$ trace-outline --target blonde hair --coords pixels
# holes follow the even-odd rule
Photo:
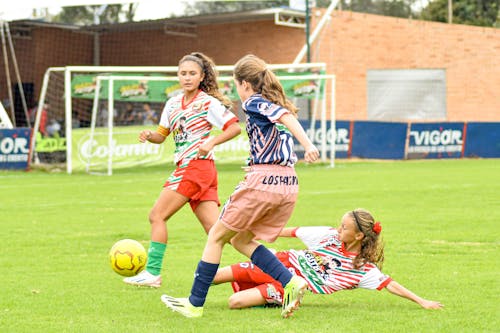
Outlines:
[[[275,74],[267,68],[266,62],[254,55],[250,54],[240,59],[235,65],[233,74],[235,79],[240,83],[244,81],[248,82],[252,87],[255,92],[262,94],[263,97],[270,101],[287,109],[295,115],[297,114],[298,109],[292,102],[287,99],[282,86]]]
[[[364,235],[364,237],[361,242],[361,250],[360,252],[353,261],[354,268],[357,269],[361,267],[364,263],[370,262],[376,265],[380,270],[382,268],[384,257],[384,245],[379,233],[375,233],[374,228],[375,221],[371,213],[364,209],[359,208],[350,212],[350,215],[356,226]]]
[[[209,95],[217,99],[224,105],[229,108],[232,107],[232,103],[230,99],[222,94],[219,90],[217,79],[218,73],[216,69],[216,65],[211,58],[200,52],[193,52],[181,58],[179,62],[179,67],[183,62],[190,61],[197,63],[201,69],[204,76],[203,80],[200,82],[199,89],[203,91]]]

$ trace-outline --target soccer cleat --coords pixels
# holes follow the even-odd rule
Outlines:
[[[300,305],[302,299],[308,286],[306,281],[302,278],[296,275],[294,275],[284,288],[284,296],[283,298],[281,315],[283,318],[287,318],[291,316],[295,310],[297,310]]]
[[[162,295],[161,300],[166,306],[172,310],[181,314],[186,317],[190,318],[201,317],[203,313],[203,307],[195,307],[190,303],[188,298],[177,298],[171,297],[167,295]]]
[[[155,276],[157,275],[153,275],[146,270],[143,270],[138,274],[134,276],[125,278],[122,280],[126,283],[131,285],[142,286],[146,286],[155,288],[159,288],[161,285],[162,280],[161,279],[161,275]]]

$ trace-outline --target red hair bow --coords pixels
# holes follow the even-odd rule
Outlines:
[[[382,231],[382,227],[380,223],[381,222],[375,222],[372,229],[374,233],[378,235]]]

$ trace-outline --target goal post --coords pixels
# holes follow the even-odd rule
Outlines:
[[[94,95],[92,111],[91,117],[90,134],[89,142],[96,142],[95,138],[99,107],[99,95],[98,93],[101,89],[103,82],[108,82],[107,95],[107,111],[105,115],[105,122],[102,127],[101,134],[105,134],[107,141],[108,153],[114,149],[113,131],[115,126],[115,113],[108,110],[115,110],[115,106],[114,89],[116,81],[159,81],[177,82],[179,78],[172,76],[141,76],[113,75],[104,75],[100,74],[96,76],[96,87]],[[99,170],[105,166],[107,175],[112,175],[113,165],[113,154],[107,154],[107,159],[100,162],[96,162],[92,160],[93,155],[90,153],[86,155],[87,159],[85,165],[85,169],[87,173],[91,173],[102,174],[103,172]],[[163,150],[154,149],[154,144],[147,142],[139,145],[153,152],[159,153]],[[93,172],[92,166],[97,166],[98,170]],[[132,132],[137,135],[138,131]]]
[[[49,118],[60,118],[62,129],[61,138],[43,138],[32,141],[32,151],[37,156],[38,148],[46,148],[49,140],[59,140],[57,144],[53,142],[59,149],[64,148],[64,160],[67,173],[78,171],[112,174],[113,168],[117,167],[173,161],[173,142],[169,146],[169,141],[162,145],[140,144],[137,139],[137,134],[142,128],[155,129],[157,125],[128,124],[124,125],[117,122],[116,111],[121,112],[127,104],[153,103],[159,116],[170,93],[181,92],[177,76],[177,66],[144,67],[112,66],[71,66],[60,68],[49,68],[46,73],[40,97],[39,106],[50,103]],[[320,151],[322,161],[333,167],[335,162],[335,76],[325,74],[326,65],[322,63],[310,63],[308,64],[269,64],[268,68],[274,71],[283,85],[289,99],[299,106],[299,119],[310,137]],[[244,161],[248,154],[248,141],[243,135],[215,148],[218,161],[237,160]],[[233,66],[217,66],[221,90],[233,100],[239,100],[234,91],[232,74]],[[37,115],[35,126],[35,133],[39,130],[40,122]],[[297,144],[297,151],[300,156],[304,149]],[[33,158],[33,162],[46,162]],[[311,105],[311,111],[307,109],[307,105]],[[122,139],[129,142],[121,144]],[[132,153],[139,154],[132,158]]]

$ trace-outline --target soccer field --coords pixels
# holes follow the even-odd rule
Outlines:
[[[0,230],[1,258],[0,332],[287,332],[499,332],[500,261],[498,255],[500,248],[500,159],[482,160],[457,160],[337,162],[336,169],[317,164],[296,166],[300,182],[299,200],[288,226],[311,225],[337,225],[344,212],[360,207],[368,209],[382,223],[385,248],[384,272],[420,296],[442,302],[446,307],[441,310],[424,310],[416,304],[383,291],[345,291],[332,295],[306,295],[302,306],[291,319],[281,319],[279,309],[256,308],[241,310],[228,310],[227,301],[232,292],[230,284],[211,287],[202,318],[188,319],[170,311],[159,300],[163,293],[185,298],[189,293],[194,271],[207,237],[187,205],[169,221],[169,243],[164,263],[162,288],[157,289],[141,289],[124,284],[108,264],[108,251],[117,240],[132,237],[148,247],[150,227],[146,217],[173,166],[149,167],[115,171],[112,177],[80,174],[49,173],[41,171],[21,172],[0,172]],[[219,164],[220,197],[223,203],[243,175],[240,164]],[[276,249],[302,248],[302,243],[296,239],[280,239],[270,246]],[[222,266],[246,259],[228,246],[224,251]]]

